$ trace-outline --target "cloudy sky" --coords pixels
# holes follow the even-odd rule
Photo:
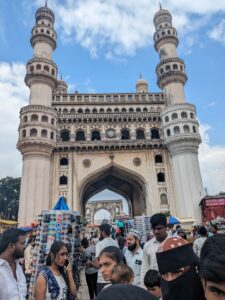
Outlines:
[[[70,91],[89,92],[135,92],[135,83],[141,72],[148,82],[150,91],[157,92],[155,68],[160,59],[154,49],[152,37],[154,33],[153,17],[159,6],[158,0],[49,0],[48,5],[55,11],[56,19],[56,28],[58,35],[58,46],[54,55],[54,60],[58,65],[59,71],[70,86]],[[184,59],[189,79],[185,88],[187,101],[196,105],[201,128],[203,142],[200,148],[199,155],[204,186],[208,188],[208,193],[213,194],[225,190],[225,132],[224,128],[225,102],[224,90],[225,86],[225,0],[161,0],[162,6],[170,10],[173,15],[173,22],[178,31],[180,42],[178,50],[179,56]],[[21,157],[16,147],[20,108],[28,103],[29,97],[29,92],[24,83],[25,67],[26,61],[32,57],[32,49],[29,42],[31,29],[34,24],[34,15],[36,9],[44,4],[44,0],[0,0],[0,134],[1,138],[0,157],[0,178],[8,176],[21,176]]]

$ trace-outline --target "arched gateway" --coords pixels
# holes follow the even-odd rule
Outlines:
[[[141,77],[136,84],[136,91],[125,93],[97,93],[93,94],[67,93],[67,83],[57,77],[58,69],[51,56],[56,48],[57,35],[54,29],[55,14],[47,5],[38,9],[35,16],[36,22],[32,31],[31,42],[34,52],[32,59],[28,61],[25,82],[30,89],[29,105],[21,109],[20,115],[19,138],[17,146],[23,156],[23,167],[20,196],[19,217],[20,224],[30,224],[38,213],[53,207],[59,196],[65,196],[71,209],[83,211],[89,197],[106,188],[116,191],[127,199],[134,215],[149,214],[167,210],[181,218],[192,218],[200,223],[200,213],[199,202],[203,195],[203,189],[198,159],[198,147],[201,141],[198,129],[195,106],[186,102],[184,88],[187,78],[184,61],[178,57],[176,49],[178,42],[177,32],[172,23],[172,17],[169,11],[160,7],[153,20],[155,25],[154,46],[159,55],[160,61],[156,68],[157,83],[162,92],[149,92],[147,82]]]

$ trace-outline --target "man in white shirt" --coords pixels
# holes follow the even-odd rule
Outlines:
[[[197,256],[198,255],[200,258],[200,255],[202,247],[208,236],[206,228],[203,226],[202,226],[198,229],[198,233],[199,237],[195,240],[193,245],[193,249]]]
[[[141,283],[141,268],[143,257],[143,251],[140,246],[140,243],[141,235],[137,230],[131,229],[127,236],[127,249],[125,253],[125,256],[127,264],[132,270],[134,274],[134,283],[132,284],[139,286]]]
[[[100,240],[96,245],[96,261],[92,261],[88,260],[87,263],[87,265],[91,267],[91,266],[98,269],[97,289],[97,295],[104,287],[104,286],[110,283],[104,280],[102,275],[99,269],[99,264],[98,260],[99,256],[103,249],[107,247],[112,246],[118,247],[118,245],[116,241],[111,238],[111,228],[109,224],[104,223],[99,226],[101,238],[101,242]]]
[[[156,253],[161,245],[167,237],[167,220],[165,215],[161,213],[157,213],[151,217],[150,224],[151,222],[152,229],[154,236],[153,238],[144,245],[143,252],[143,260],[141,270],[141,282],[142,286],[144,286],[143,282],[146,272],[151,269],[152,270],[158,270],[157,260],[156,257]]]
[[[2,235],[0,239],[0,300],[19,300],[26,299],[27,289],[25,276],[21,267],[19,264],[18,260],[24,256],[25,244],[25,232],[16,228],[12,228],[5,231]]]

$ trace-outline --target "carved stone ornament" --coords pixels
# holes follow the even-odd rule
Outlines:
[[[82,163],[84,164],[82,165],[86,168],[89,168],[91,165],[91,161],[88,159],[84,159]]]
[[[136,166],[140,166],[141,164],[142,163],[140,158],[137,157],[133,159],[133,164]]]

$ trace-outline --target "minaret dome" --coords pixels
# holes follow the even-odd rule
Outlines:
[[[142,77],[142,75],[139,76],[141,77],[137,80],[136,85],[136,92],[139,93],[147,93],[148,91],[148,84],[146,80]]]

